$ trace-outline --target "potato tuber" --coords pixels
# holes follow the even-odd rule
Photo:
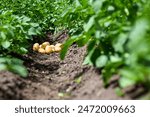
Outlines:
[[[33,49],[34,51],[38,51],[39,49],[39,43],[36,43],[33,45]]]

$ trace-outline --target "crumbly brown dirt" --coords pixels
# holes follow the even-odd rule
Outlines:
[[[32,100],[41,99],[73,99],[116,99],[114,100],[123,99],[137,99],[137,97],[144,91],[140,89],[142,88],[137,88],[138,90],[130,91],[132,89],[128,90],[128,93],[124,97],[120,97],[116,95],[115,90],[117,82],[118,81],[115,81],[111,82],[108,88],[104,88],[100,73],[94,68],[89,66],[83,65],[82,65],[84,58],[86,54],[86,47],[82,47],[80,48],[75,44],[73,44],[68,51],[65,60],[60,60],[59,55],[59,53],[53,53],[48,55],[35,52],[33,52],[31,48],[29,54],[23,56],[22,58],[25,62],[24,63],[27,68],[29,72],[29,74],[27,78],[22,78],[17,75],[14,74],[7,71],[1,71],[0,74],[0,99],[21,99],[25,100],[25,99],[29,100],[34,99]],[[67,35],[64,33],[57,37],[52,39],[52,37],[48,35],[46,40],[50,41],[53,45],[57,42],[62,42],[66,39]],[[137,92],[135,93],[132,92]]]

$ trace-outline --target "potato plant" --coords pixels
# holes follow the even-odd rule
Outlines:
[[[69,5],[67,1],[65,0],[53,0],[55,1],[47,0],[23,0],[25,1],[19,0],[2,0],[4,1],[0,1],[0,59],[4,60],[6,58],[6,62],[0,61],[0,70],[4,70],[16,71],[22,76],[26,76],[24,75],[25,73],[27,77],[27,70],[22,66],[21,62],[18,62],[18,66],[22,67],[24,69],[22,72],[18,72],[16,68],[16,70],[11,70],[11,68],[9,67],[3,67],[4,63],[7,66],[7,61],[12,59],[12,60],[17,58],[13,58],[13,53],[21,54],[25,54],[28,50],[29,40],[32,40],[33,35],[41,35],[48,30],[54,31],[58,31],[62,29],[62,26],[58,24],[57,23],[55,24],[55,22],[58,18],[63,10],[67,5]],[[13,62],[9,62],[9,66],[13,66]]]
[[[149,0],[131,0],[133,1],[126,0],[122,1],[118,0],[76,0],[74,3],[74,7],[67,12],[65,12],[64,18],[68,17],[67,18],[66,23],[68,19],[72,21],[70,22],[81,21],[77,24],[82,27],[78,29],[80,33],[75,33],[70,39],[66,41],[63,51],[61,53],[61,58],[64,59],[66,53],[69,46],[76,42],[79,46],[88,45],[87,50],[87,55],[83,64],[88,64],[96,67],[101,70],[103,80],[106,87],[114,74],[120,75],[119,83],[122,88],[133,85],[139,84],[143,84],[149,88],[150,80],[150,69],[149,65],[150,59],[150,17],[149,13],[150,9],[150,4]],[[72,26],[68,22],[68,27],[70,26],[72,31]],[[73,16],[78,15],[73,19],[69,16]],[[81,13],[78,12],[80,8]],[[83,10],[85,12],[82,14]]]

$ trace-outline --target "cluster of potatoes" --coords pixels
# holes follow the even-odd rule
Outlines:
[[[33,46],[33,50],[43,54],[49,54],[53,52],[60,52],[62,48],[62,44],[60,43],[55,44],[57,45],[50,45],[50,43],[49,42],[45,42],[40,45],[39,43],[35,43]]]

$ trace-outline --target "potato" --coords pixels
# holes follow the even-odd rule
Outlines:
[[[42,48],[42,45],[39,45],[39,48]]]
[[[39,43],[36,43],[33,45],[33,49],[34,51],[38,51],[39,49]]]
[[[52,46],[48,45],[45,47],[45,53],[48,54],[52,52],[53,52],[53,50]]]
[[[50,48],[51,46],[53,53],[55,50],[55,46],[54,45],[50,45]]]
[[[57,46],[55,46],[55,50],[53,51],[58,52],[62,51],[61,50],[61,47]]]
[[[61,47],[62,47],[62,44],[60,43],[58,43],[54,46]]]
[[[45,50],[43,48],[39,48],[38,52],[44,54],[45,54]]]
[[[41,44],[41,46],[44,50],[46,46],[51,44],[49,42],[45,42]]]

